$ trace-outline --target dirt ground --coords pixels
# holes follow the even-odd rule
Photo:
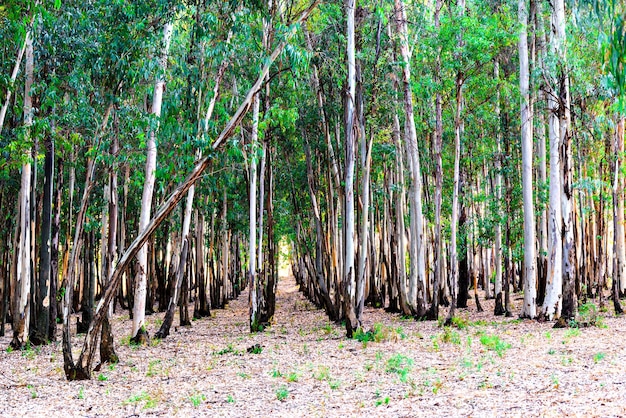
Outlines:
[[[369,308],[364,313],[365,329],[375,329],[376,341],[346,340],[343,328],[329,322],[323,312],[314,308],[298,291],[294,279],[286,275],[279,282],[275,324],[263,333],[250,334],[247,321],[247,291],[223,310],[214,310],[212,318],[194,321],[191,328],[176,328],[166,340],[154,341],[147,347],[129,346],[130,322],[126,314],[117,315],[113,324],[120,364],[106,366],[89,381],[67,382],[64,376],[60,343],[15,352],[8,351],[9,335],[0,338],[0,417],[44,416],[49,417],[195,416],[242,417],[328,417],[351,416],[410,417],[601,416],[626,416],[626,318],[606,317],[599,326],[577,329],[552,329],[552,324],[493,317],[493,302],[483,302],[486,313],[477,313],[473,304],[460,312],[460,327],[445,329],[432,322],[418,322]],[[149,316],[148,332],[152,335],[159,327],[162,313]],[[76,354],[83,339],[74,338]],[[257,344],[260,348],[247,352]]]

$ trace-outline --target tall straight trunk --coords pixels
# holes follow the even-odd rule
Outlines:
[[[348,74],[347,81],[348,87],[345,102],[346,117],[345,118],[346,152],[344,182],[344,203],[344,265],[342,291],[344,301],[344,311],[347,336],[350,337],[360,326],[355,310],[355,290],[356,283],[355,258],[356,254],[355,245],[356,230],[355,225],[355,200],[354,191],[356,156],[357,128],[357,119],[355,110],[356,90],[355,17],[356,0],[346,0],[345,5],[347,17],[346,35],[347,39],[347,62]]]
[[[533,194],[533,167],[532,156],[533,152],[532,135],[532,117],[530,106],[529,79],[530,81],[527,31],[528,15],[526,4],[526,0],[518,0],[518,16],[521,29],[519,36],[520,83],[521,127],[523,208],[524,218],[524,301],[521,316],[532,319],[536,318],[536,257],[535,253],[536,239]]]
[[[259,92],[254,97],[253,101],[252,130],[251,140],[249,172],[249,232],[248,255],[249,259],[248,270],[248,285],[250,286],[249,297],[249,323],[251,332],[255,332],[259,331],[259,308],[256,279],[257,269],[257,252],[256,250],[257,240],[257,177],[258,177],[256,148],[258,140],[258,131],[260,100]]]
[[[32,206],[31,197],[31,152],[27,151],[26,162],[22,167],[18,214],[19,218],[19,232],[17,248],[17,256],[16,273],[12,281],[11,288],[13,295],[13,302],[11,310],[13,321],[13,338],[10,345],[14,348],[21,348],[29,340],[29,332],[32,295],[30,293],[31,289],[32,257],[31,226],[31,210]],[[27,34],[26,38],[25,77],[25,84],[23,110],[24,114],[24,125],[27,136],[30,135],[30,129],[33,123],[33,109],[31,93],[31,88],[33,83],[34,61],[34,55],[32,38]]]
[[[577,311],[577,296],[575,290],[575,282],[577,275],[577,270],[574,237],[573,176],[572,140],[570,129],[571,118],[570,113],[570,103],[569,80],[566,51],[566,25],[564,0],[554,0],[553,5],[552,18],[553,22],[552,26],[554,42],[553,46],[558,59],[559,135],[560,139],[559,144],[561,167],[561,198],[562,220],[563,270],[563,298],[562,317],[566,320],[575,319]]]
[[[457,291],[459,271],[457,251],[457,233],[459,213],[460,175],[461,145],[463,129],[463,122],[461,116],[463,105],[463,90],[464,76],[463,72],[459,70],[456,77],[456,101],[455,124],[455,156],[453,182],[452,216],[450,224],[451,229],[450,252],[450,264],[448,278],[448,283],[450,288],[451,302],[446,322],[450,324],[454,315],[457,302]],[[438,314],[438,290],[435,284],[434,295],[431,309],[433,318],[437,320]],[[465,0],[458,0],[457,5],[458,18],[460,22],[465,14]],[[463,45],[462,28],[458,36],[457,47],[461,48]],[[461,59],[458,55],[456,59]],[[474,288],[476,292],[476,282]]]
[[[559,104],[554,95],[554,91],[548,85],[547,90],[549,117],[550,167],[549,207],[548,218],[548,253],[546,287],[542,313],[546,319],[551,320],[560,317],[562,308],[562,279],[563,258],[561,200],[561,163],[559,151],[559,123],[558,110]]]
[[[366,142],[362,134],[362,142],[368,143],[362,147],[362,159],[361,163],[363,171],[362,176],[362,209],[359,239],[360,243],[360,247],[358,265],[358,274],[356,298],[356,312],[357,318],[360,322],[364,306],[365,297],[366,267],[366,263],[369,258],[369,247],[368,249],[369,236],[368,232],[369,228],[370,181],[371,156],[373,140],[373,134],[371,134],[369,140]]]
[[[34,343],[46,343],[48,339],[49,326],[50,320],[50,298],[51,264],[52,212],[54,165],[54,139],[49,136],[44,140],[45,150],[44,175],[44,191],[42,209],[39,273],[36,300],[36,329],[33,333],[32,339]]]
[[[613,182],[613,284],[611,294],[613,301],[613,305],[616,314],[620,314],[624,313],[619,300],[620,292],[620,284],[626,280],[622,274],[624,267],[622,258],[620,253],[623,249],[624,243],[624,201],[623,197],[624,191],[624,182],[619,174],[621,158],[624,152],[624,118],[620,118],[615,129],[615,141],[614,150],[615,154],[614,161],[615,168]],[[616,201],[620,203],[615,204]]]
[[[57,165],[57,174],[56,191],[54,203],[54,215],[51,230],[51,246],[50,251],[51,255],[50,266],[50,295],[49,293],[50,306],[48,336],[49,341],[56,341],[56,328],[58,312],[57,294],[59,275],[59,248],[60,230],[63,183],[63,160],[60,158]]]
[[[443,137],[442,104],[442,98],[441,89],[438,87],[435,96],[435,124],[434,147],[435,169],[435,232],[433,241],[434,261],[434,273],[433,288],[436,289],[443,275],[443,262],[442,227],[441,214],[443,187],[443,168],[442,159]],[[443,4],[443,0],[436,0],[435,5],[434,24],[436,33],[440,30],[440,15]],[[441,50],[438,49],[435,60],[435,83],[441,83]],[[433,297],[431,308],[431,317],[438,316],[438,297]]]
[[[538,273],[538,303],[543,305],[545,297],[545,291],[547,278],[548,266],[547,268],[549,250],[548,245],[548,209],[549,203],[546,202],[545,195],[540,194],[538,201],[540,214],[538,218],[540,223],[538,229],[539,236]],[[544,191],[548,184],[547,180],[547,163],[548,159],[545,134],[546,130],[546,121],[543,107],[546,105],[546,89],[541,87],[546,85],[542,82],[538,82],[537,101],[534,107],[536,110],[539,106],[539,111],[534,113],[537,117],[537,131],[535,135],[538,146],[539,172],[539,181],[540,189]],[[535,40],[536,56],[537,63],[533,67],[541,72],[545,71],[544,57],[545,57],[546,38],[543,20],[543,11],[542,2],[533,0],[534,8],[534,13],[532,17],[536,32]]]
[[[106,197],[108,208],[108,221],[106,239],[106,250],[102,262],[103,285],[107,286],[110,281],[115,262],[117,261],[117,232],[119,208],[118,201],[118,182],[117,171],[119,166],[115,165],[109,172],[108,194]],[[115,352],[110,323],[110,317],[112,316],[114,303],[110,303],[106,314],[103,321],[100,346],[100,355],[101,363],[115,363],[120,359]],[[113,157],[116,157],[119,151],[119,139],[117,133],[113,137],[110,152]],[[114,119],[116,124],[118,123],[117,112]]]
[[[619,282],[619,294],[623,294],[626,289],[626,243],[624,223],[624,181],[623,176],[618,176],[617,183],[617,189],[615,193],[613,205],[617,207],[617,214],[616,229],[615,233],[616,237],[616,244],[615,255],[618,259],[617,270],[614,274],[614,279]],[[619,156],[623,155],[624,149],[624,131],[625,119],[621,116],[616,125],[615,135],[616,145],[616,155]],[[620,161],[616,162],[619,166]]]
[[[503,279],[502,264],[502,223],[499,218],[495,225],[495,229],[494,233],[495,237],[495,264],[496,270],[494,288],[495,298],[494,315],[502,315],[505,313],[503,303],[502,283]],[[495,194],[498,206],[500,207],[502,200],[502,149],[501,145],[502,137],[500,126],[501,122],[500,98],[500,88],[498,87],[496,93],[495,111],[497,122],[497,131],[496,135],[497,151],[495,171],[496,180],[495,183]],[[494,78],[499,84],[499,61],[496,59],[494,63]]]
[[[165,83],[164,73],[167,67],[167,60],[173,25],[168,22],[163,29],[163,41],[159,66],[159,73],[155,84],[152,105],[152,114],[155,120],[154,124],[150,130],[147,143],[147,153],[144,184],[142,197],[139,229],[140,233],[145,229],[151,217],[151,209],[153,197],[157,156],[156,135],[158,128],[158,121],[160,117]],[[135,282],[135,289],[133,309],[132,335],[135,342],[144,343],[147,339],[147,332],[145,328],[145,315],[147,291],[147,276],[148,260],[147,247],[143,245],[138,254],[138,270]]]
[[[426,271],[425,266],[425,243],[422,207],[422,181],[413,106],[410,69],[411,55],[409,48],[409,43],[405,5],[402,0],[396,0],[395,7],[397,30],[400,36],[400,50],[403,62],[402,68],[403,78],[404,106],[406,122],[407,146],[411,176],[410,197],[410,226],[411,232],[410,257],[409,303],[416,317],[421,318],[426,315],[425,300]]]

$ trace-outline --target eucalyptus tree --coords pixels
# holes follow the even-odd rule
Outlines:
[[[520,96],[520,103],[522,163],[522,172],[524,215],[524,303],[522,310],[522,317],[536,318],[536,291],[535,222],[535,216],[533,198],[533,164],[532,160],[533,148],[532,130],[533,118],[531,113],[530,104],[529,82],[530,82],[528,45],[528,16],[526,0],[518,0],[518,16],[521,29],[519,34]]]
[[[552,44],[553,52],[558,61],[558,91],[559,105],[558,109],[559,121],[559,147],[561,167],[561,189],[563,264],[563,298],[561,315],[566,320],[575,319],[577,310],[577,297],[575,287],[575,283],[578,272],[577,268],[574,237],[573,179],[572,134],[570,130],[571,118],[570,108],[571,104],[570,98],[567,56],[566,20],[564,0],[555,0],[552,6]]]
[[[34,229],[31,223],[32,203],[31,162],[31,149],[27,147],[25,151],[24,160],[21,171],[21,184],[18,202],[19,230],[17,237],[17,255],[14,280],[10,283],[13,290],[12,317],[13,338],[10,345],[14,348],[21,348],[28,341],[32,301],[31,288],[32,273],[34,269],[32,253],[33,240],[32,233]],[[34,81],[34,57],[33,40],[27,31],[26,37],[25,58],[25,77],[23,107],[25,138],[26,143],[30,141],[31,128],[33,124],[34,112],[31,88]]]
[[[173,24],[169,22],[163,26],[163,37],[159,63],[159,73],[156,78],[151,111],[154,120],[149,132],[149,137],[146,145],[147,159],[146,157],[145,178],[142,199],[139,227],[139,232],[144,230],[150,218],[154,187],[157,155],[156,139],[161,111],[165,86],[165,72],[167,68],[168,53],[173,29]],[[147,332],[145,328],[145,317],[147,282],[148,255],[146,246],[142,246],[138,254],[138,270],[135,282],[135,297],[133,307],[133,318],[132,333],[134,341],[141,343],[145,343],[147,339]]]

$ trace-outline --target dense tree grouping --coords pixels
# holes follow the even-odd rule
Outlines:
[[[0,321],[0,335],[10,323],[14,348],[57,340],[57,323],[62,323],[65,372],[68,379],[90,378],[96,349],[102,362],[117,361],[109,319],[115,310],[127,310],[132,321],[129,331],[137,344],[168,336],[178,307],[182,326],[207,316],[249,287],[250,331],[260,331],[273,323],[279,263],[288,259],[301,290],[334,321],[344,322],[348,337],[362,328],[364,307],[369,305],[418,319],[450,321],[472,296],[479,311],[482,298],[495,298],[495,314],[576,324],[578,305],[592,299],[604,307],[608,296],[617,315],[626,286],[626,249],[624,225],[624,154],[626,31],[622,1],[475,0],[211,1],[120,0],[112,1],[10,0],[0,6]],[[73,314],[81,312],[76,331],[86,334],[79,359],[72,357]],[[151,337],[145,328],[145,315],[165,315],[160,329]],[[519,305],[510,295],[524,293]]]

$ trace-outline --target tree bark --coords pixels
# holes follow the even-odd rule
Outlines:
[[[417,318],[422,318],[426,315],[425,300],[425,286],[426,282],[425,259],[425,243],[422,206],[422,180],[413,108],[410,71],[411,53],[409,49],[407,22],[405,6],[403,0],[396,0],[396,20],[397,30],[400,36],[400,50],[403,62],[402,68],[403,78],[404,105],[407,133],[407,151],[410,162],[411,183],[410,190],[410,228],[411,232],[410,253],[410,275],[408,300],[412,311]]]
[[[527,318],[533,319],[537,316],[536,309],[536,257],[535,253],[536,237],[533,192],[533,165],[532,156],[533,152],[532,125],[532,116],[530,108],[529,79],[530,81],[527,32],[528,16],[526,5],[526,0],[518,0],[518,13],[519,23],[521,27],[519,37],[520,74],[521,134],[522,164],[522,184],[524,223],[524,301],[521,316]]]
[[[152,108],[152,114],[154,118],[153,125],[150,129],[147,145],[147,155],[145,173],[145,179],[142,197],[139,231],[144,231],[150,219],[154,187],[157,155],[156,136],[158,129],[158,123],[161,113],[163,94],[165,87],[165,79],[164,74],[167,67],[167,60],[173,25],[170,21],[163,27],[163,41],[159,66],[160,73],[157,77],[154,89]],[[145,326],[145,316],[147,289],[147,276],[148,260],[147,247],[143,246],[140,250],[138,256],[138,270],[135,282],[135,291],[133,309],[133,320],[132,329],[133,341],[140,343],[146,343],[148,335]]]
[[[21,348],[29,339],[29,332],[31,308],[31,274],[32,270],[31,213],[32,207],[31,194],[32,190],[31,179],[31,152],[27,150],[25,157],[26,161],[22,166],[21,182],[19,198],[19,208],[18,212],[19,220],[19,233],[17,249],[17,270],[11,286],[13,294],[13,302],[11,310],[13,321],[13,338],[10,345],[14,348]],[[31,89],[33,83],[34,61],[33,40],[27,33],[25,44],[26,51],[25,64],[25,84],[23,109],[24,115],[24,124],[27,141],[30,136],[30,129],[33,123],[33,109]]]

